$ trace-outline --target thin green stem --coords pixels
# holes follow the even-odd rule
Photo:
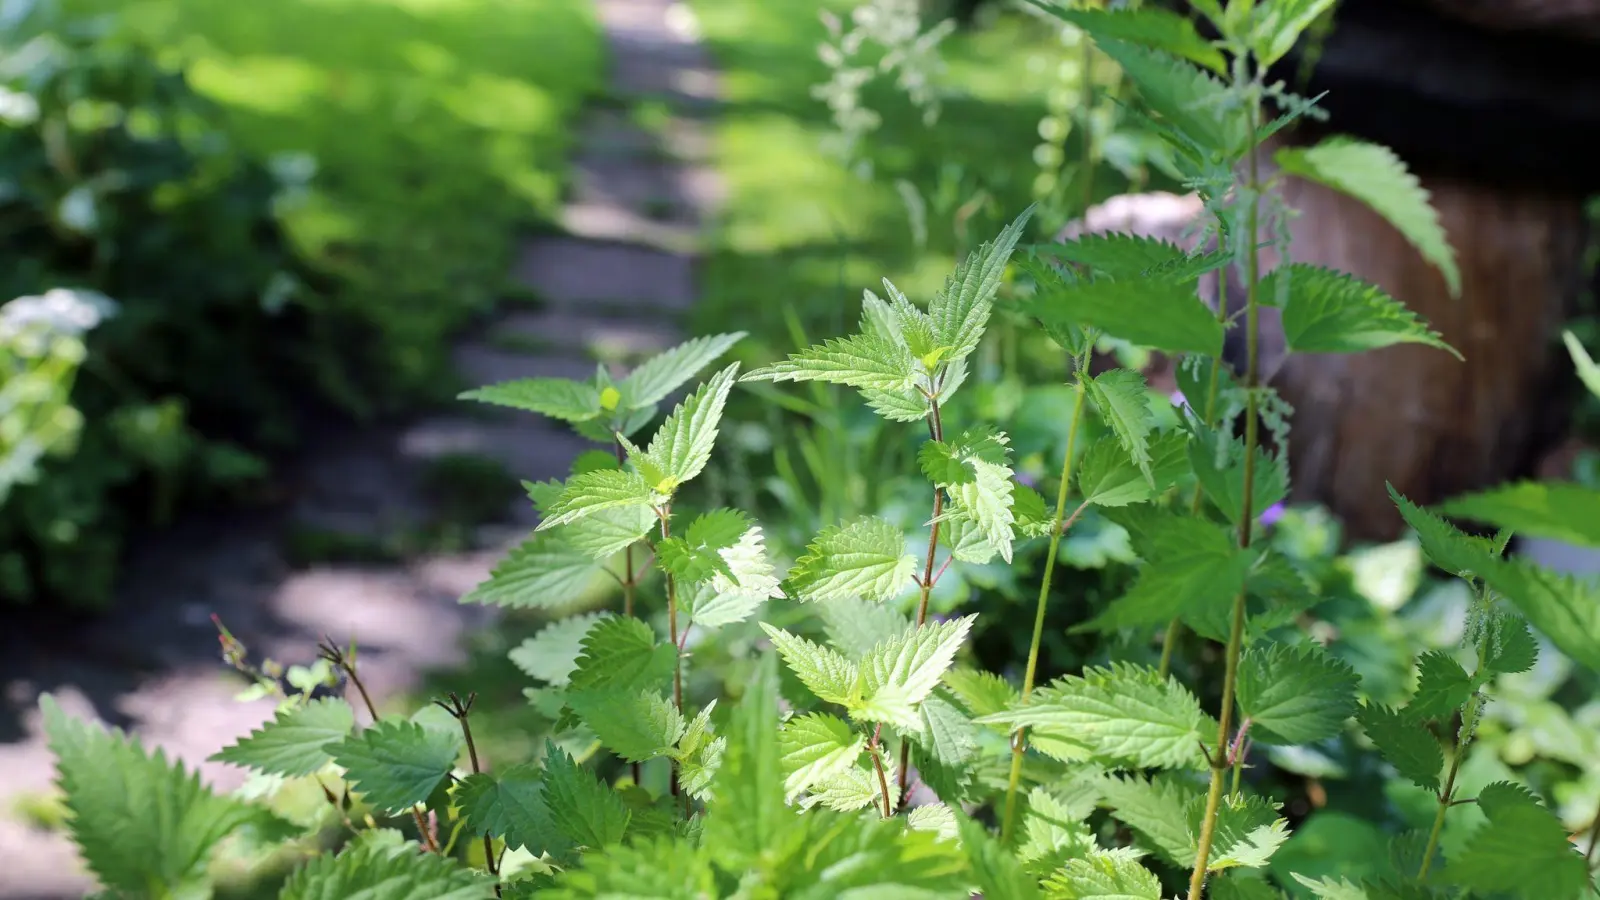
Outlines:
[[[1427,876],[1438,847],[1447,811],[1451,807],[1455,785],[1461,763],[1465,756],[1465,746],[1460,746],[1452,753],[1452,759],[1443,790],[1439,797],[1439,803],[1417,876],[1419,881]]]
[[[1238,542],[1241,549],[1249,549],[1252,538],[1255,461],[1258,442],[1257,391],[1259,376],[1258,289],[1260,266],[1258,241],[1260,180],[1257,154],[1253,147],[1248,156],[1247,199],[1249,203],[1245,233],[1249,246],[1247,257],[1247,338],[1245,452]],[[1188,900],[1202,900],[1218,812],[1227,774],[1227,760],[1239,664],[1246,618],[1247,593],[1242,589],[1235,598],[1227,651],[1216,748],[1210,759],[1211,778],[1198,841],[1196,860],[1189,884]],[[1249,102],[1248,125],[1251,135],[1259,131],[1260,97],[1253,93]]]
[[[894,807],[881,757],[881,738],[882,724],[878,723],[868,747],[868,751],[871,755],[879,782],[883,806],[884,818],[891,818],[894,814]]]
[[[1085,404],[1085,391],[1081,369],[1076,386],[1075,404],[1062,465],[1056,505],[1056,522],[1051,531],[1036,608],[1036,612],[1021,694],[1021,702],[1026,703],[1034,686],[1054,568],[1065,523],[1066,506],[1076,442]],[[1016,802],[1026,744],[1026,728],[1020,728],[1013,734],[1011,763],[1002,821],[1002,841],[1009,841],[1014,826]]]
[[[915,624],[919,629],[925,623],[932,589],[935,579],[934,567],[943,510],[944,493],[936,484],[933,493],[930,536],[920,586],[920,597]],[[902,804],[908,799],[910,742],[902,741],[897,779]],[[943,431],[940,407],[935,395],[930,394],[929,432],[932,440],[940,442],[943,438]]]
[[[682,672],[683,654],[679,648],[677,597],[675,579],[668,571],[665,575],[668,605],[669,636],[674,650],[673,697],[674,706],[681,715],[683,705]],[[677,798],[680,793],[678,766],[677,761],[671,761],[670,788],[670,795]],[[670,507],[661,511],[660,532],[663,540],[670,539]]]
[[[624,604],[624,616],[635,617],[635,593],[637,578],[634,567],[633,545],[629,544],[624,550],[625,558],[624,577],[619,579],[623,594]],[[614,442],[615,456],[620,466],[626,463],[625,450],[619,436]],[[641,764],[636,761],[630,764],[632,778],[635,785],[641,782]]]
[[[1586,863],[1593,869],[1597,860],[1597,851],[1600,851],[1600,810],[1597,810],[1589,835],[1589,844],[1585,856]]]
[[[475,774],[482,772],[479,759],[470,727],[470,712],[476,697],[475,693],[469,695],[465,703],[457,695],[451,692],[448,704],[438,703],[459,722],[468,752],[472,770]],[[493,846],[493,838],[486,831],[482,836],[486,867],[491,875],[498,876],[498,865]],[[494,893],[496,897],[500,896],[500,888],[497,883]]]

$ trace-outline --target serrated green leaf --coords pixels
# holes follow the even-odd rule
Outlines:
[[[544,760],[543,797],[551,823],[577,846],[596,849],[621,841],[627,829],[630,814],[617,793],[575,762],[571,756],[547,739]]]
[[[354,711],[346,701],[336,698],[322,698],[279,711],[273,720],[215,754],[209,759],[247,767],[263,773],[290,776],[310,775],[333,760],[324,747],[349,735],[355,724]]]
[[[987,565],[998,555],[999,549],[967,511],[952,503],[940,519],[942,526],[939,532],[939,543],[949,549],[953,560],[976,565]]]
[[[566,618],[548,625],[532,637],[526,639],[509,653],[509,657],[515,665],[530,677],[557,687],[568,684],[582,649],[582,643],[591,627],[609,613],[596,612]]]
[[[654,633],[644,621],[633,617],[607,616],[591,626],[581,640],[581,651],[570,677],[570,688],[576,692],[592,692],[616,691],[628,693],[644,690],[664,689],[670,679],[676,656],[675,649],[669,644],[658,644]]]
[[[427,800],[452,771],[464,745],[460,734],[428,729],[410,721],[381,720],[360,733],[349,736],[327,748],[336,763],[346,771],[346,778],[373,808],[390,813],[399,813]]]
[[[1494,613],[1487,622],[1489,652],[1485,659],[1485,670],[1501,674],[1513,674],[1528,671],[1536,664],[1538,655],[1538,644],[1532,634],[1527,622],[1519,616],[1508,613]]]
[[[658,403],[723,354],[746,335],[743,331],[732,333],[697,337],[654,356],[639,365],[619,384],[620,406],[629,409],[641,409]]]
[[[1215,353],[1223,344],[1223,327],[1198,296],[1195,280],[1169,277],[1114,280],[1105,278],[1069,285],[1061,282],[1041,284],[1035,294],[1021,302],[1022,308],[1045,324],[1090,326],[1136,344],[1170,353]]]
[[[956,485],[970,483],[975,480],[974,464],[980,462],[1003,467],[1009,463],[1009,445],[1005,435],[988,426],[981,426],[963,431],[958,437],[947,441],[931,440],[924,443],[918,453],[919,465],[924,475],[936,486],[948,488]]]
[[[1544,538],[1593,547],[1600,546],[1600,491],[1571,482],[1520,482],[1453,499],[1439,506],[1441,512],[1452,517],[1481,522],[1508,529],[1525,536]]]
[[[67,716],[48,692],[40,697],[45,732],[55,761],[56,781],[70,815],[67,827],[87,867],[107,889],[142,897],[155,886],[168,891],[200,877],[215,845],[246,824],[277,825],[274,816],[230,798],[215,795],[201,783],[199,775],[167,760],[163,752],[148,753],[136,738]]]
[[[788,581],[801,601],[817,601],[849,596],[881,601],[895,597],[908,586],[916,567],[916,558],[905,552],[905,537],[898,527],[881,518],[861,517],[841,525],[829,526],[821,532],[797,561]]]
[[[906,736],[912,742],[917,767],[923,781],[946,803],[959,803],[965,798],[974,781],[972,769],[978,754],[978,729],[967,715],[951,700],[947,691],[937,690],[922,701],[918,706],[919,728],[907,732]]]
[[[1405,521],[1416,531],[1424,553],[1433,564],[1452,574],[1469,578],[1493,568],[1499,555],[1489,541],[1468,535],[1432,513],[1413,504],[1391,485],[1386,483],[1390,495]]]
[[[1333,8],[1336,0],[1284,0],[1280,2],[1260,4],[1255,11],[1255,21],[1251,31],[1250,42],[1263,66],[1270,66],[1282,59],[1292,48],[1302,34],[1320,17]]]
[[[1335,880],[1329,877],[1313,880],[1296,873],[1291,873],[1296,881],[1307,888],[1317,900],[1370,900],[1368,892],[1364,888],[1345,879]]]
[[[857,666],[836,652],[764,622],[760,624],[785,662],[807,688],[822,701],[849,706],[857,697],[859,674]]]
[[[1327,138],[1312,147],[1287,147],[1276,151],[1275,160],[1283,171],[1339,191],[1363,202],[1377,212],[1409,241],[1426,260],[1440,270],[1453,296],[1460,294],[1461,280],[1454,254],[1426,190],[1391,150],[1383,146],[1341,136]]]
[[[664,481],[653,486],[658,492],[669,493],[696,477],[709,462],[728,395],[734,382],[740,364],[734,363],[717,373],[670,413],[653,437],[644,455],[663,473]]]
[[[934,803],[913,808],[907,815],[906,825],[911,830],[929,832],[945,840],[955,840],[958,834],[958,828],[954,813],[951,808],[943,803]]]
[[[898,808],[899,792],[895,760],[886,754],[880,757],[884,770],[884,778],[880,781],[870,753],[856,758],[851,765],[829,773],[827,777],[816,781],[800,804],[802,808],[820,807],[838,812],[850,812],[871,806],[881,810],[883,802],[883,782],[888,784],[890,809]]]
[[[1029,791],[1027,808],[1023,820],[1023,839],[1017,850],[1018,857],[1033,871],[1039,874],[1057,868],[1067,860],[1084,856],[1097,845],[1086,819],[1093,810],[1093,799],[1076,807],[1060,800],[1041,787]]]
[[[726,746],[726,738],[715,736],[710,717],[717,703],[714,699],[690,722],[673,755],[679,764],[679,778],[681,788],[692,797],[708,802],[713,795],[711,788],[715,776],[721,765]]]
[[[1212,852],[1208,861],[1208,871],[1215,872],[1239,867],[1261,868],[1267,865],[1271,857],[1289,838],[1288,824],[1275,807],[1259,797],[1232,794],[1225,796],[1217,811]],[[1204,813],[1202,801],[1191,804],[1189,815],[1191,833],[1198,833],[1200,820]]]
[[[1587,892],[1591,880],[1587,866],[1559,820],[1523,788],[1503,781],[1489,785],[1479,792],[1478,805],[1489,821],[1475,832],[1459,852],[1451,857],[1442,875],[1449,882],[1482,894],[1510,894],[1525,900],[1576,900]]]
[[[1447,720],[1465,704],[1474,691],[1473,679],[1454,659],[1444,652],[1435,650],[1423,653],[1418,659],[1419,677],[1417,690],[1406,707],[1406,713],[1412,717],[1431,720]]]
[[[779,737],[786,802],[791,802],[816,784],[830,779],[856,764],[866,746],[866,736],[854,730],[843,720],[827,714],[814,713],[791,719],[781,727]]]
[[[952,512],[971,524],[981,535],[986,545],[993,548],[1008,565],[1013,558],[1013,520],[1012,505],[1014,484],[1010,467],[973,459],[969,461],[975,478],[970,482],[955,485],[949,489],[952,501]]]
[[[653,509],[645,504],[605,510],[587,515],[562,527],[558,533],[565,544],[584,553],[597,562],[604,560],[641,540],[659,521]]]
[[[583,866],[564,870],[555,880],[555,887],[544,886],[535,881],[514,882],[506,887],[505,900],[625,900],[697,900],[716,895],[715,874],[705,854],[696,852],[694,846],[675,834],[662,834],[586,855]],[[527,894],[519,895],[510,893],[525,884],[534,886]]]
[[[326,854],[312,857],[308,863],[294,872],[283,885],[277,900],[484,900],[494,896],[495,881],[445,856],[363,845],[350,847],[337,855]]]
[[[1592,578],[1579,578],[1548,571],[1521,559],[1498,562],[1483,575],[1484,582],[1507,599],[1559,649],[1574,661],[1596,672],[1600,672],[1600,583]]]
[[[1600,368],[1570,330],[1563,330],[1563,340],[1580,378],[1592,395],[1600,398]]]
[[[1163,494],[1189,471],[1186,435],[1179,430],[1158,434],[1148,445],[1150,479],[1146,477],[1115,435],[1106,435],[1091,445],[1078,464],[1077,479],[1079,491],[1086,502],[1103,507],[1121,507],[1150,500]]]
[[[490,577],[461,598],[460,602],[519,608],[561,609],[580,598],[600,570],[589,554],[573,546],[559,533],[536,534],[514,548],[491,570]]]
[[[1088,32],[1097,39],[1113,39],[1162,51],[1191,61],[1224,76],[1228,74],[1226,60],[1220,50],[1200,35],[1193,21],[1172,11],[1156,7],[1133,10],[1124,8],[1116,10],[1076,9],[1057,4],[1038,3],[1042,8]]]
[[[975,350],[984,331],[1006,267],[1025,226],[1035,210],[1031,204],[991,242],[986,242],[960,264],[930,305],[929,314],[939,345],[950,348],[943,356],[950,363],[962,359]]]
[[[1160,879],[1126,851],[1093,849],[1085,858],[1068,860],[1063,868],[1044,882],[1046,893],[1051,900],[1162,900]]]
[[[930,372],[950,348],[941,345],[932,317],[918,308],[888,279],[884,278],[882,282],[889,298],[888,306],[891,325],[888,334],[893,335],[910,350],[913,355],[923,360],[924,365]],[[872,296],[868,290],[865,296]]]
[[[859,688],[854,702],[848,704],[852,717],[864,721],[882,722],[908,729],[918,728],[917,707],[939,683],[965,639],[976,616],[972,615],[943,622],[914,626],[897,639],[885,642],[863,657],[858,668]]]
[[[1128,369],[1115,369],[1098,375],[1086,384],[1087,392],[1101,416],[1133,463],[1143,474],[1147,483],[1153,487],[1154,481],[1148,438],[1156,423],[1150,406],[1148,387],[1142,374]]]
[[[1202,791],[1191,783],[1163,775],[1148,780],[1135,776],[1107,776],[1100,784],[1100,793],[1115,818],[1131,827],[1143,837],[1145,843],[1177,867],[1186,869],[1194,867],[1198,851],[1196,839],[1185,824],[1187,812],[1196,801],[1203,800]]]
[[[878,644],[897,636],[912,625],[909,617],[891,605],[873,602],[850,596],[820,602],[817,606],[829,643],[850,657],[858,658],[867,654]]]
[[[1229,609],[1246,582],[1255,553],[1240,550],[1230,535],[1215,523],[1200,518],[1167,513],[1151,517],[1135,542],[1146,562],[1129,592],[1116,599],[1099,615],[1075,630],[1117,630],[1167,622],[1180,615],[1187,621],[1202,622],[1215,618],[1215,610]]]
[[[1230,96],[1227,86],[1208,73],[1189,64],[1159,52],[1108,38],[1097,38],[1096,45],[1117,63],[1138,88],[1146,106],[1198,150],[1230,162],[1242,153],[1247,142],[1248,131],[1240,104]]]
[[[544,792],[544,775],[533,763],[523,763],[492,774],[477,773],[466,776],[456,788],[454,801],[470,833],[503,838],[509,848],[525,848],[536,855],[547,852],[558,857],[568,856],[573,846],[570,838],[559,829],[551,816]]]
[[[823,344],[790,355],[786,361],[752,371],[743,376],[742,381],[820,381],[859,388],[871,388],[892,392],[910,391],[917,387],[918,363],[908,348],[895,339],[875,334],[861,334],[827,341]]]
[[[642,762],[669,755],[687,727],[681,714],[662,691],[645,690],[624,693],[619,688],[568,694],[568,702],[604,747],[628,762]]]
[[[1424,789],[1437,792],[1440,787],[1439,774],[1444,765],[1443,753],[1436,738],[1418,722],[1382,704],[1370,702],[1358,711],[1357,717],[1366,733],[1386,760],[1392,764],[1401,775]]]
[[[561,378],[525,378],[501,383],[464,392],[458,398],[522,410],[570,422],[581,422],[597,418],[603,414],[599,391],[594,385]]]
[[[1191,415],[1186,414],[1183,421],[1193,438],[1188,445],[1190,463],[1210,503],[1232,523],[1238,525],[1244,506],[1245,465],[1246,447],[1244,441],[1227,432],[1210,428]],[[1282,501],[1287,494],[1289,485],[1286,460],[1283,456],[1270,454],[1265,448],[1257,446],[1252,476],[1251,518],[1258,518],[1271,506]]]
[[[1197,700],[1173,678],[1161,678],[1155,670],[1124,663],[1114,663],[1108,668],[1089,667],[1082,676],[1066,676],[1036,691],[1030,699],[1020,700],[1004,713],[980,718],[979,723],[1002,723],[1031,729],[1037,736],[1052,738],[1107,762],[1135,767],[1194,768],[1204,762],[1199,748],[1215,727],[1202,711]]]
[[[982,825],[969,818],[963,817],[957,822],[960,842],[967,856],[977,888],[985,900],[1038,900],[1042,896],[1035,877],[1026,870],[1009,848],[1002,846]]]
[[[726,871],[747,871],[764,867],[771,853],[781,855],[784,848],[794,848],[804,826],[784,802],[778,733],[779,728],[777,659],[773,653],[763,653],[744,696],[735,704],[727,730],[727,744],[723,760],[711,785],[717,800],[714,814],[708,815],[703,844],[710,856]]]
[[[1338,734],[1345,723],[1359,708],[1355,695],[1360,679],[1349,665],[1310,645],[1291,648],[1283,644],[1271,643],[1251,647],[1244,655],[1238,671],[1237,697],[1240,710],[1251,722],[1250,738],[1266,743],[1292,745],[1313,743]]]
[[[1461,359],[1460,354],[1402,304],[1377,286],[1334,270],[1304,263],[1294,263],[1279,267],[1262,279],[1259,290],[1270,306],[1282,301],[1282,331],[1290,353],[1360,353],[1402,343],[1422,344],[1444,350]]]
[[[1018,690],[998,675],[985,671],[969,668],[955,668],[945,674],[942,680],[973,718],[993,715],[1005,710],[1020,697]]]
[[[652,505],[656,494],[638,473],[615,470],[599,470],[576,476],[567,481],[559,498],[549,506],[537,530],[542,531],[578,520],[600,511]]]
[[[783,596],[779,581],[765,551],[763,534],[760,526],[751,526],[733,545],[717,551],[727,571],[713,574],[710,580],[680,599],[683,613],[695,624],[703,628],[718,628],[748,619],[769,599]]]

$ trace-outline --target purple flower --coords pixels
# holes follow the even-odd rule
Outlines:
[[[1285,506],[1280,502],[1272,505],[1265,510],[1260,516],[1258,521],[1265,528],[1269,528],[1282,518],[1285,513]]]
[[[1026,472],[1017,471],[1014,476],[1017,482],[1022,485],[1031,488],[1036,488],[1037,484],[1036,480]]]
[[[1182,391],[1174,389],[1169,396],[1170,401],[1174,406],[1182,408],[1188,406],[1186,398]]]

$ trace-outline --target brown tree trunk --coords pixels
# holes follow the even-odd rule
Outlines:
[[[1442,278],[1398,233],[1363,204],[1320,186],[1289,178],[1282,189],[1285,201],[1300,214],[1290,223],[1293,259],[1341,269],[1380,286],[1421,316],[1467,359],[1463,362],[1437,349],[1407,345],[1354,355],[1307,355],[1288,358],[1271,382],[1295,408],[1290,455],[1295,499],[1323,502],[1344,519],[1349,537],[1383,541],[1399,536],[1403,525],[1385,490],[1385,480],[1414,501],[1426,505],[1521,474],[1552,439],[1553,422],[1565,419],[1566,404],[1549,396],[1570,374],[1565,355],[1556,352],[1559,331],[1581,290],[1585,228],[1581,198],[1423,177],[1460,264],[1462,296],[1452,299]]]

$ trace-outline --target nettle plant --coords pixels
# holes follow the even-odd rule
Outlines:
[[[1186,253],[1173,244],[1112,233],[1016,254],[1031,209],[964,261],[924,310],[886,282],[884,297],[867,291],[859,330],[743,375],[743,380],[845,384],[886,420],[928,434],[917,459],[927,480],[926,551],[890,520],[869,515],[825,527],[789,567],[770,556],[760,526],[733,508],[690,513],[689,484],[707,468],[739,366],[726,366],[679,403],[643,447],[633,440],[659,404],[730,348],[739,335],[698,338],[616,379],[602,369],[590,383],[534,378],[476,390],[469,397],[565,420],[610,449],[581,455],[565,482],[527,485],[542,524],[465,600],[572,613],[604,571],[622,586],[622,614],[583,612],[556,619],[513,655],[540,684],[529,697],[555,721],[540,758],[486,767],[472,735],[472,698],[449,697],[409,718],[377,715],[349,651],[327,643],[323,670],[299,672],[275,720],[216,755],[258,773],[250,791],[224,798],[133,739],[76,721],[42,701],[76,840],[110,897],[206,897],[205,862],[224,837],[284,847],[295,863],[281,898],[662,897],[814,898],[929,897],[1269,900],[1287,891],[1329,899],[1578,898],[1593,874],[1555,816],[1524,787],[1498,782],[1465,797],[1457,779],[1496,676],[1529,669],[1538,651],[1529,620],[1577,662],[1600,665],[1597,588],[1503,556],[1508,534],[1478,538],[1395,496],[1434,564],[1466,580],[1475,598],[1460,652],[1423,655],[1413,696],[1399,709],[1363,699],[1357,675],[1294,627],[1320,598],[1294,561],[1257,540],[1257,518],[1286,495],[1285,410],[1261,381],[1258,327],[1263,308],[1279,310],[1289,352],[1353,352],[1400,343],[1444,344],[1380,288],[1313,265],[1262,266],[1263,233],[1284,258],[1283,215],[1256,163],[1261,141],[1310,107],[1262,78],[1327,2],[1194,3],[1223,36],[1212,43],[1172,14],[1059,10],[1122,66],[1211,212],[1215,248]],[[1255,747],[1312,745],[1355,735],[1438,801],[1431,829],[1395,835],[1393,859],[1360,882],[1267,869],[1291,830],[1279,804],[1241,776]],[[1006,433],[941,415],[964,382],[1013,260],[1035,283],[1013,301],[1064,349],[1076,403],[1053,503],[1014,478]],[[1091,508],[1125,527],[1144,564],[1132,588],[1079,627],[1164,646],[1158,667],[1118,659],[1038,686],[1041,640],[1061,537]],[[1011,561],[1026,541],[1047,545],[1022,683],[958,663],[975,616],[930,617],[929,593],[951,567]],[[1277,153],[1278,168],[1369,199],[1453,280],[1453,260],[1422,190],[1387,150],[1347,139]],[[1090,372],[1092,347],[1103,334],[1180,356],[1188,408],[1162,428],[1137,371]],[[1239,378],[1224,371],[1220,353],[1234,314],[1201,301],[1200,281],[1212,273],[1242,281],[1249,361]],[[1219,677],[1180,683],[1178,635],[1187,628],[1221,647]],[[320,785],[323,819],[293,820],[256,799],[296,780]],[[723,692],[698,691],[689,671],[712,665],[693,636],[725,635]],[[1111,432],[1081,449],[1076,436],[1091,406]],[[342,836],[335,853],[311,837],[331,817]],[[256,673],[265,691],[282,689],[276,670]],[[241,668],[243,650],[225,633],[224,652]],[[338,689],[354,686],[368,724]],[[1289,112],[1266,125],[1269,105]]]

